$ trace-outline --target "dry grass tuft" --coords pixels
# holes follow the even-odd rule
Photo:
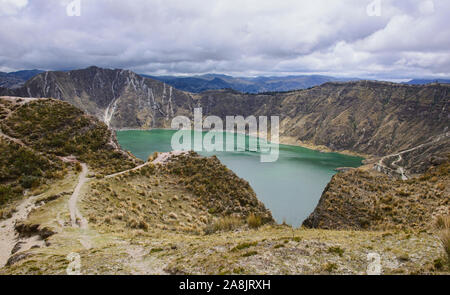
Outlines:
[[[447,257],[449,260],[450,262],[450,232],[448,229],[440,234],[440,239],[445,251],[446,251]]]
[[[254,229],[258,228],[262,225],[262,221],[261,217],[256,215],[252,213],[252,214],[249,215],[247,219],[247,223],[249,227]]]
[[[232,216],[226,216],[217,220],[213,223],[207,225],[204,231],[205,231],[206,234],[211,234],[216,232],[225,231],[230,231],[234,230],[238,228],[243,224],[242,220],[236,217]]]
[[[437,229],[441,230],[446,229],[450,229],[450,216],[438,216],[436,219],[435,225]]]
[[[439,235],[440,240],[443,247],[446,253],[447,257],[446,256],[447,263],[447,267],[450,268],[450,230],[447,229],[447,230],[441,232]]]
[[[445,252],[447,256],[446,258],[448,267],[450,267],[450,216],[438,216],[435,226],[439,231],[438,235]]]

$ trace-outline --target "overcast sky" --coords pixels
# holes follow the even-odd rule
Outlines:
[[[103,0],[81,0],[81,16],[68,16],[67,6],[73,0],[0,0],[0,71],[7,71],[37,68],[47,70],[82,68],[92,65],[110,68],[124,68],[147,74],[196,74],[212,72],[243,76],[299,74],[326,74],[330,75],[368,78],[395,79],[421,77],[450,77],[450,0],[211,0],[131,0],[127,1]],[[69,14],[77,13],[76,9],[71,9]]]

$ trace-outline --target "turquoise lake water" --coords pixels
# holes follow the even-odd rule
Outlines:
[[[362,158],[333,153],[325,153],[295,146],[279,145],[279,157],[276,162],[268,163],[261,163],[260,159],[261,153],[248,151],[232,152],[199,152],[199,154],[206,156],[216,155],[222,163],[232,170],[240,177],[248,181],[261,201],[270,209],[274,218],[280,223],[284,221],[294,226],[299,226],[315,208],[325,187],[335,173],[335,168],[342,167],[357,167],[361,165]],[[117,131],[117,138],[122,148],[129,151],[139,158],[145,160],[156,151],[161,152],[171,151],[171,137],[177,131],[169,130],[151,130],[147,131],[135,130]],[[242,135],[236,135],[244,137],[248,143],[250,137]]]

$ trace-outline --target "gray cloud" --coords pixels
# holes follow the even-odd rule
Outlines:
[[[4,71],[30,68],[53,69],[81,68],[91,65],[114,68],[128,68],[140,73],[157,74],[184,74],[218,72],[239,75],[260,75],[310,73],[381,78],[450,77],[450,25],[447,14],[450,9],[450,0],[381,0],[381,16],[368,16],[365,7],[374,0],[282,0],[223,0],[219,1],[193,0],[136,0],[130,1],[108,0],[81,0],[81,16],[67,17],[66,6],[72,0],[0,0],[0,70]]]

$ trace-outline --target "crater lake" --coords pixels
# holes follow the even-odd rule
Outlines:
[[[279,157],[276,162],[262,163],[260,159],[260,152],[245,151],[221,152],[198,152],[203,156],[209,156],[216,155],[220,161],[240,177],[248,181],[258,197],[271,211],[273,216],[278,223],[284,222],[294,226],[300,226],[303,220],[307,218],[317,205],[323,191],[333,175],[337,173],[335,169],[339,167],[359,167],[363,158],[335,153],[326,153],[297,146],[279,144]],[[137,157],[145,161],[155,152],[167,152],[172,151],[171,143],[172,135],[177,131],[173,130],[152,129],[154,130],[125,130],[116,132],[118,141],[122,148],[129,151]],[[248,145],[249,136],[239,134],[234,136],[244,136]]]

